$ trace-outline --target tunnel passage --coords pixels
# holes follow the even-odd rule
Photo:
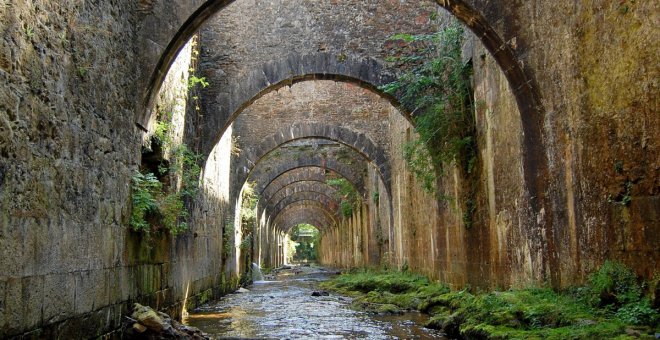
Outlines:
[[[499,24],[518,18],[529,20],[527,16],[516,11],[520,10],[497,4],[469,1],[431,1],[413,4],[405,3],[396,4],[384,2],[371,5],[359,3],[358,10],[366,10],[364,18],[371,18],[374,13],[394,11],[407,20],[398,21],[400,16],[393,16],[393,22],[381,22],[376,25],[365,25],[371,42],[382,41],[393,33],[405,32],[416,33],[430,32],[436,29],[429,19],[439,6],[447,10],[448,14],[458,19],[473,31],[478,39],[491,54],[512,92],[521,115],[523,135],[521,158],[525,195],[526,199],[532,198],[526,212],[522,213],[521,224],[527,225],[524,232],[532,249],[534,268],[543,268],[536,272],[537,278],[547,273],[545,265],[538,267],[540,263],[548,263],[553,268],[557,266],[554,256],[554,237],[550,235],[538,243],[538,230],[546,230],[552,234],[552,218],[558,217],[553,212],[552,202],[545,200],[547,181],[540,180],[547,177],[549,172],[542,131],[544,112],[534,73],[535,60],[527,52],[543,49],[530,43],[533,39],[529,31],[517,25],[515,29]],[[190,7],[180,12],[190,14],[188,21],[181,24],[177,34],[170,33],[171,39],[160,46],[168,46],[157,64],[150,82],[158,86],[158,78],[168,66],[172,57],[194,30],[204,25],[201,42],[222,41],[222,48],[209,49],[204,57],[211,62],[205,64],[205,77],[221,80],[215,85],[222,85],[224,81],[226,91],[208,97],[227,105],[205,105],[205,118],[216,121],[206,126],[214,126],[213,131],[224,131],[217,126],[225,126],[234,113],[242,109],[243,99],[238,100],[236,96],[243,92],[251,93],[250,99],[262,94],[263,90],[277,82],[278,78],[269,78],[270,70],[263,65],[278,65],[274,73],[302,74],[296,70],[297,65],[284,65],[292,48],[287,44],[281,45],[287,52],[274,53],[273,49],[266,52],[266,62],[260,61],[261,55],[257,53],[244,55],[251,59],[244,66],[249,70],[241,71],[232,62],[231,45],[223,42],[242,43],[240,38],[251,34],[262,35],[268,47],[273,48],[267,41],[273,37],[256,32],[232,32],[225,23],[231,23],[231,6],[243,6],[240,2],[210,2],[192,3]],[[383,55],[368,56],[375,51],[380,51],[381,47],[360,49],[356,56],[335,47],[345,45],[345,40],[335,46],[333,36],[326,41],[305,45],[306,40],[301,40],[301,44],[292,43],[297,54],[309,61],[311,69],[319,70],[307,74],[314,77],[332,73],[362,79],[344,72],[330,72],[338,60],[345,60],[362,62],[370,58],[377,61],[375,65],[386,65],[385,69],[373,66],[373,70],[381,69],[385,80],[388,74],[396,75],[396,67],[383,61]],[[256,75],[255,84],[240,85],[241,90],[234,90],[232,85],[242,83],[231,79],[233,75]],[[343,36],[359,42],[363,32],[359,27],[348,25],[353,33]],[[336,7],[319,9],[332,14],[342,10],[342,5],[351,5],[347,2],[343,2]],[[145,20],[151,20],[163,15],[160,8],[145,16]],[[285,32],[289,26],[266,30],[270,32]],[[153,95],[149,89],[145,96],[146,103],[150,102]],[[272,15],[267,11],[255,14],[255,18]],[[224,112],[221,117],[208,113],[218,109]],[[374,87],[383,83],[373,79],[370,84]],[[419,15],[420,4],[426,15]],[[211,18],[214,13],[220,13],[215,21]],[[216,70],[218,64],[225,66],[221,71]],[[260,71],[250,72],[249,67],[255,67]],[[295,83],[297,78],[289,78],[288,83]],[[378,15],[376,21],[386,16]],[[260,39],[248,39],[244,41],[257,41]],[[289,13],[290,7],[282,13]],[[276,20],[263,20],[270,23]],[[367,84],[363,78],[360,83]],[[333,54],[336,58],[327,57]]]
[[[522,154],[525,187],[532,199],[530,212],[526,218],[532,226],[543,221],[543,229],[550,231],[552,208],[545,198],[546,182],[541,178],[547,178],[549,172],[542,130],[544,112],[535,75],[533,52],[544,48],[532,43],[535,36],[526,28],[534,25],[519,25],[512,27],[500,23],[513,21],[517,18],[529,19],[522,8],[512,8],[502,4],[474,1],[449,1],[439,0],[416,3],[390,3],[385,1],[371,4],[343,2],[330,6],[324,4],[310,8],[297,4],[284,8],[284,12],[294,13],[302,8],[311,12],[310,19],[322,13],[313,23],[335,27],[348,27],[350,33],[336,37],[332,36],[295,48],[298,56],[293,55],[293,64],[286,62],[291,46],[267,43],[275,36],[247,30],[235,31],[226,28],[243,26],[233,24],[232,11],[249,12],[242,2],[224,1],[200,1],[188,2],[184,5],[177,3],[160,6],[146,5],[142,12],[142,29],[139,34],[144,46],[153,46],[143,55],[140,80],[144,93],[143,108],[149,108],[164,76],[176,54],[197,29],[205,25],[202,41],[224,44],[215,50],[224,52],[213,53],[210,48],[206,59],[222,62],[234,68],[229,74],[227,67],[221,72],[215,72],[216,64],[209,62],[206,77],[221,79],[229,91],[208,97],[219,98],[224,105],[211,105],[211,111],[218,107],[223,113],[218,117],[211,115],[215,123],[207,124],[213,131],[223,131],[217,127],[227,126],[226,122],[247,100],[262,92],[264,88],[283,79],[274,75],[302,75],[297,69],[298,64],[307,64],[312,71],[305,74],[323,75],[332,73],[350,75],[350,72],[332,72],[347,61],[352,65],[356,59],[359,63],[370,58],[383,61],[383,54],[369,55],[380,48],[362,48],[356,57],[340,48],[350,41],[365,43],[383,41],[394,33],[424,33],[437,29],[429,19],[441,7],[472,30],[483,45],[490,52],[509,83],[521,114],[524,141]],[[264,50],[268,62],[259,62],[260,53],[248,53],[240,58],[242,62],[247,55],[253,62],[245,62],[247,71],[239,71],[231,64],[232,56],[227,42],[242,43],[262,39],[240,39],[251,34],[258,36],[264,40],[264,44],[252,44],[259,47],[268,46],[272,50]],[[365,74],[384,74],[379,78],[362,80],[374,86],[383,84],[388,74],[396,74],[396,67],[389,67],[388,72],[368,72],[384,69],[376,66],[352,67],[357,73],[356,79]],[[362,11],[366,20],[375,20],[368,23],[356,20],[341,24],[346,15],[331,16],[327,13],[341,13],[345,6],[352,6],[349,12]],[[275,23],[270,12],[255,6],[253,18],[258,22]],[[553,240],[551,235],[547,244],[542,246],[543,261],[550,261],[556,266],[552,256]],[[154,32],[149,24],[165,19],[172,23],[166,30]],[[243,79],[250,79],[236,89],[233,85],[242,83],[232,79],[231,74],[237,74]],[[265,32],[286,32],[289,26],[273,27]],[[273,47],[280,45],[286,52],[274,53]],[[294,25],[290,31],[300,34],[301,28]],[[273,55],[281,56],[274,63],[270,61]],[[393,21],[379,22],[383,18],[393,18]],[[385,62],[377,62],[373,65],[389,65]],[[328,26],[323,32],[334,32]],[[371,37],[365,41],[359,39],[365,36]],[[385,15],[390,12],[398,14],[394,16]],[[288,78],[290,84],[297,78]],[[142,115],[141,124],[147,119]],[[251,94],[241,98],[243,93]],[[298,42],[308,42],[301,38]],[[249,71],[256,66],[257,71]]]
[[[260,144],[254,148],[250,148],[243,159],[248,164],[245,178],[239,178],[238,183],[243,182],[248,177],[251,170],[261,159],[278,148],[280,146],[299,139],[325,139],[341,143],[351,147],[356,151],[360,153],[367,159],[375,164],[384,183],[389,188],[391,184],[391,179],[390,168],[385,151],[376,146],[370,139],[364,135],[342,127],[316,123],[300,123],[284,129],[267,138]]]
[[[271,196],[264,196],[264,201],[267,207],[280,202],[289,196],[298,193],[315,193],[324,195],[324,196],[336,199],[340,194],[336,188],[324,182],[308,181],[299,181],[301,182],[296,182],[283,187]]]
[[[416,138],[405,107],[375,136],[363,127],[340,123],[293,109],[285,121],[340,126],[365,135],[388,156],[390,185],[380,183],[378,171],[367,167],[358,186],[364,205],[337,220],[339,226],[325,233],[325,260],[379,256],[396,268],[406,263],[414,271],[457,287],[504,287],[541,283],[562,287],[582,283],[606,258],[618,259],[635,268],[638,275],[650,277],[660,261],[658,231],[658,130],[656,70],[647,66],[657,64],[655,2],[628,1],[586,6],[577,2],[532,0],[512,6],[506,2],[468,0],[444,1],[225,1],[221,0],[68,2],[15,2],[0,13],[0,28],[10,39],[0,39],[0,185],[1,189],[0,286],[0,338],[32,335],[70,337],[85,332],[79,325],[102,325],[78,337],[115,332],[124,318],[120,313],[137,300],[177,316],[210,296],[216,297],[230,290],[239,272],[230,270],[237,254],[245,256],[250,245],[239,225],[267,224],[267,220],[237,213],[241,183],[231,181],[243,171],[232,166],[241,160],[232,125],[271,98],[282,98],[322,82],[336,83],[335,91],[380,94],[377,87],[402,74],[406,68],[386,56],[407,51],[406,42],[388,39],[393,33],[433,33],[455,17],[475,34],[466,34],[461,59],[473,66],[477,159],[474,165],[474,199],[461,205],[424,194],[402,158],[401,145]],[[153,244],[130,226],[142,149],[156,132],[168,131],[172,153],[202,159],[198,196],[175,201],[188,212],[187,232],[156,236]],[[470,190],[461,175],[451,171],[436,184],[443,192],[458,196]],[[346,243],[344,231],[367,244],[369,248],[342,248]],[[267,125],[271,136],[271,124],[281,118],[248,120],[249,126]],[[380,97],[395,108],[401,96]],[[181,179],[173,174],[170,188],[178,188]],[[263,188],[262,193],[279,190],[274,184]],[[366,264],[344,261],[346,267]],[[264,206],[269,199],[254,198]]]
[[[254,169],[250,176],[249,180],[255,179],[256,187],[256,191],[262,193],[268,185],[281,175],[287,171],[305,167],[320,167],[334,171],[354,184],[356,188],[364,188],[365,181],[364,176],[366,172],[366,165],[363,158],[350,148],[339,146],[333,143],[329,148],[321,148],[321,150],[327,149],[329,154],[336,152],[346,155],[340,159],[331,158],[307,146],[288,148],[283,148],[289,157],[284,157],[274,154],[273,158],[260,163],[260,167]]]

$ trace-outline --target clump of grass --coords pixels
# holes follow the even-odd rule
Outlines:
[[[432,315],[426,327],[441,329],[452,338],[544,339],[627,338],[630,334],[643,335],[660,331],[657,325],[658,311],[652,307],[649,299],[643,296],[644,287],[630,270],[618,263],[606,262],[600,270],[591,276],[588,285],[559,292],[543,287],[537,287],[485,293],[472,293],[467,290],[452,291],[445,285],[430,281],[425,277],[405,272],[364,270],[342,275],[323,284],[325,288],[336,290],[356,297],[353,304],[357,309],[379,312],[385,311],[393,312],[393,306],[403,309],[414,309]]]

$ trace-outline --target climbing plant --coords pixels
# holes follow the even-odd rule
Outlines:
[[[189,211],[185,204],[186,200],[190,201],[198,193],[201,168],[202,155],[195,153],[185,144],[174,145],[171,134],[171,123],[172,113],[160,110],[157,115],[154,132],[151,138],[151,149],[157,148],[168,155],[163,157],[155,172],[150,169],[143,169],[135,174],[132,179],[132,209],[130,225],[133,230],[142,232],[148,235],[153,231],[165,231],[171,234],[176,235],[188,229],[188,223]]]
[[[361,199],[359,194],[352,184],[347,180],[343,178],[331,179],[327,179],[326,183],[336,188],[337,190],[337,198],[340,202],[340,209],[343,216],[348,217],[352,215],[354,209],[360,206],[361,202]]]
[[[255,183],[253,182],[247,182],[244,186],[242,191],[241,216],[242,224],[244,229],[250,226],[256,222],[256,205],[259,199],[259,195],[254,191]]]
[[[189,212],[185,205],[184,200],[193,198],[198,192],[201,169],[198,163],[202,156],[193,152],[183,143],[175,148],[168,166],[159,166],[160,176],[166,177],[177,178],[181,181],[179,185],[164,185],[164,182],[173,184],[172,180],[161,182],[154,173],[145,171],[136,173],[132,179],[133,188],[132,199],[132,211],[130,225],[133,230],[149,233],[151,231],[163,230],[176,235],[188,229],[188,220]]]
[[[253,234],[256,227],[256,206],[259,199],[259,196],[254,189],[256,183],[252,182],[246,182],[242,191],[240,216],[241,218],[241,224],[242,240],[240,246],[241,250],[248,250],[252,248]],[[247,261],[250,262],[251,260],[248,255]]]
[[[234,234],[235,230],[233,221],[229,219],[225,221],[225,225],[223,229],[223,239],[222,258],[227,259],[231,256],[234,245]]]
[[[419,137],[406,142],[403,146],[405,159],[409,168],[427,192],[437,194],[437,180],[454,164],[460,164],[467,173],[471,173],[476,159],[475,130],[470,81],[472,70],[470,63],[464,64],[461,58],[463,31],[462,27],[456,23],[432,34],[417,35],[399,34],[392,36],[390,40],[401,40],[414,46],[414,52],[409,54],[390,56],[389,61],[398,63],[410,70],[396,80],[381,87],[384,92],[397,96],[403,105],[411,109],[416,131]]]

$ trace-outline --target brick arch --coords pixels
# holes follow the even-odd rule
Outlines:
[[[273,212],[271,225],[276,229],[283,224],[288,224],[285,222],[297,214],[301,214],[305,211],[314,211],[316,216],[320,219],[321,218],[326,222],[324,225],[324,229],[328,229],[335,225],[338,225],[338,221],[336,215],[326,207],[317,201],[313,200],[300,200],[288,204],[278,211]]]
[[[258,163],[262,159],[268,154],[282,145],[295,140],[311,138],[325,139],[334,141],[350,147],[370,162],[375,164],[380,177],[387,190],[388,197],[391,197],[391,169],[385,152],[379,147],[368,137],[364,134],[339,126],[335,126],[318,123],[298,123],[290,127],[282,129],[276,133],[270,136],[254,149],[245,150],[245,157],[241,157],[241,162],[248,170],[242,173],[238,180],[239,183],[243,183]]]

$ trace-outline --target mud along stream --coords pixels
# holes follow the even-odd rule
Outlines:
[[[288,339],[345,339],[446,339],[439,332],[421,327],[427,316],[411,312],[398,315],[371,314],[350,309],[351,298],[330,292],[328,296],[311,296],[320,290],[318,283],[329,278],[335,273],[319,267],[293,267],[289,269],[277,270],[263,281],[257,281],[244,292],[231,294],[218,301],[207,304],[191,312],[184,322],[188,325],[197,327],[215,338],[265,338]]]

